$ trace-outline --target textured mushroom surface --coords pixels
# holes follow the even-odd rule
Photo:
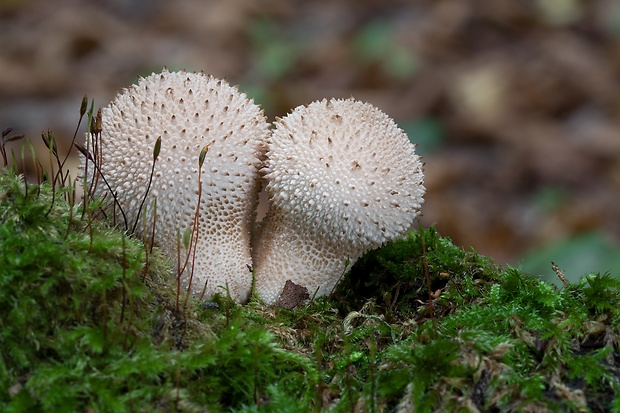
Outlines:
[[[153,181],[138,226],[139,232],[150,234],[154,209],[156,213],[154,242],[165,249],[176,263],[178,254],[178,239],[191,230],[197,230],[195,261],[192,256],[181,278],[183,286],[196,295],[207,298],[216,292],[226,293],[221,287],[227,287],[232,297],[239,302],[247,301],[252,281],[251,270],[250,237],[259,191],[259,169],[265,150],[264,142],[269,131],[263,112],[244,94],[224,81],[199,73],[163,71],[159,74],[152,74],[120,93],[111,104],[102,111],[102,130],[97,149],[100,168],[126,215],[130,229],[138,214],[138,210],[147,188],[153,162],[153,150],[157,139],[161,137],[161,150],[155,165]],[[197,228],[193,224],[198,204],[199,154],[209,144],[200,176],[202,190]],[[99,178],[95,193],[106,198],[110,205],[112,197],[109,190]],[[181,262],[187,252],[181,240]],[[88,174],[91,182],[94,168],[90,164]],[[95,147],[91,141],[91,154]]]
[[[404,235],[411,228],[422,204],[424,192],[422,164],[407,136],[387,115],[372,105],[351,99],[341,100],[332,99],[314,102],[306,106],[297,108],[284,118],[275,122],[276,127],[268,141],[267,161],[263,171],[270,200],[269,210],[255,237],[253,253],[257,294],[267,303],[275,303],[287,280],[308,288],[310,296],[329,294],[339,279],[365,252]]]

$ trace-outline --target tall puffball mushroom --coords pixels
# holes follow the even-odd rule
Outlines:
[[[404,235],[412,226],[423,201],[424,192],[422,164],[407,136],[390,117],[372,105],[351,99],[345,100],[332,99],[314,102],[304,107],[299,107],[285,117],[275,122],[276,128],[268,139],[267,160],[263,171],[270,200],[269,209],[253,242],[256,290],[260,298],[268,304],[273,304],[278,298],[287,280],[307,288],[311,296],[317,291],[317,296],[329,294],[341,276],[366,252]]]
[[[113,193],[119,202],[113,207],[119,217],[122,208],[130,227],[138,220],[138,231],[150,234],[156,210],[154,242],[164,248],[175,262],[180,254],[182,265],[189,253],[188,263],[181,277],[182,285],[195,295],[209,297],[216,292],[226,293],[221,287],[227,288],[232,298],[241,302],[247,300],[252,285],[250,238],[260,188],[258,171],[264,156],[268,125],[261,109],[236,88],[223,81],[201,73],[171,72],[165,70],[159,74],[152,74],[120,93],[109,106],[102,110],[101,131],[96,143],[90,135],[89,152],[108,184],[97,174],[92,161],[82,163],[90,184],[94,179],[98,182],[94,193],[111,201]],[[154,148],[159,137],[161,144],[143,213],[139,211],[148,188],[154,157]],[[208,145],[199,177],[199,156]],[[187,238],[193,240],[192,248],[186,249]],[[187,237],[191,230],[194,237]],[[202,189],[199,197],[199,181]]]

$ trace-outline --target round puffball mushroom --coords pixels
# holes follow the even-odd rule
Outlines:
[[[159,74],[152,74],[120,93],[109,106],[102,110],[101,132],[96,143],[90,135],[89,149],[109,187],[95,171],[93,161],[83,162],[82,169],[88,177],[89,187],[95,178],[95,195],[104,196],[120,220],[119,204],[131,228],[138,219],[137,231],[150,236],[155,213],[154,242],[162,247],[176,263],[180,256],[180,269],[188,256],[188,262],[181,276],[182,286],[195,295],[208,298],[217,292],[226,294],[226,288],[232,298],[240,302],[247,300],[252,285],[250,239],[260,186],[259,169],[265,153],[265,140],[269,133],[268,124],[261,109],[236,88],[223,81],[201,73],[171,72],[165,70]],[[159,137],[161,146],[143,211],[139,210],[148,188],[154,156],[154,148]],[[199,157],[206,146],[209,150],[204,158],[199,180]],[[112,193],[117,197],[118,204],[112,202]],[[199,207],[199,182],[201,186]]]
[[[282,119],[277,119],[273,133],[268,139],[267,159],[263,170],[270,202],[269,209],[253,241],[256,292],[265,303],[272,304],[277,300],[287,280],[307,288],[311,297],[329,294],[343,274],[366,252],[404,235],[412,226],[423,201],[424,192],[422,164],[407,136],[390,117],[372,105],[351,99],[345,100],[321,100],[298,108]]]

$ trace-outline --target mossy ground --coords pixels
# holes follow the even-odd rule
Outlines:
[[[358,262],[331,297],[312,300],[293,310],[266,307],[255,301],[241,307],[222,296],[207,304],[177,296],[173,267],[161,255],[75,206],[69,206],[62,196],[53,196],[50,184],[26,185],[20,177],[6,170],[0,176],[0,410],[10,412],[232,411],[253,412],[332,411],[336,412],[549,411],[620,411],[620,281],[610,275],[591,274],[561,289],[513,268],[503,268],[477,253],[459,248],[430,228],[411,232],[407,238],[370,253]]]

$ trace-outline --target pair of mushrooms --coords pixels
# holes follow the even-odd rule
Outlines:
[[[310,295],[325,295],[330,293],[339,279],[365,252],[404,235],[411,227],[423,201],[424,192],[422,164],[404,132],[383,112],[369,104],[350,99],[317,101],[297,108],[283,118],[276,119],[272,132],[261,109],[235,87],[202,73],[164,71],[144,78],[118,95],[110,105],[102,110],[101,132],[98,141],[98,167],[108,183],[96,185],[95,195],[104,196],[112,190],[129,223],[138,219],[146,224],[137,227],[148,234],[154,218],[154,242],[164,248],[174,260],[185,255],[187,247],[178,239],[192,230],[195,235],[195,251],[181,277],[184,287],[193,293],[208,298],[217,292],[227,293],[238,302],[246,302],[252,289],[252,267],[255,271],[255,288],[259,298],[269,305],[276,302],[287,280],[307,288]],[[270,202],[268,211],[261,223],[255,224],[259,193],[264,181]],[[90,183],[99,175],[84,161],[83,168]],[[158,139],[162,142],[154,168],[153,149]],[[199,157],[204,147],[208,148],[199,174]],[[143,211],[139,210],[146,195]]]

